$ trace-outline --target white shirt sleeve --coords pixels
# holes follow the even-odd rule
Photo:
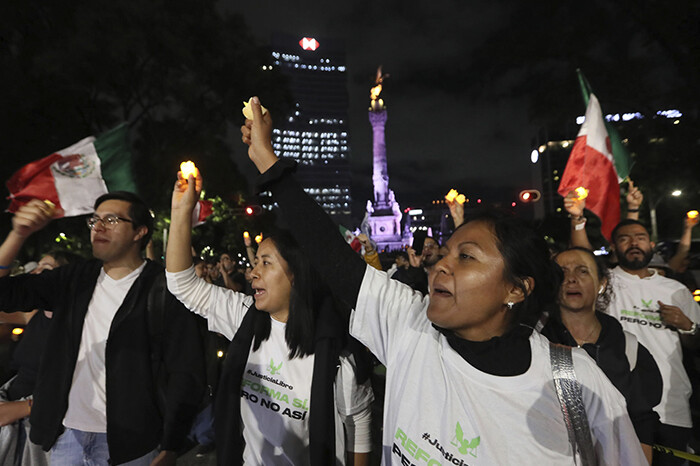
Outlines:
[[[370,379],[358,385],[355,375],[355,362],[352,354],[342,353],[339,359],[340,364],[335,381],[335,392],[336,408],[345,428],[346,440],[346,451],[357,453],[371,452],[371,407],[374,397]]]
[[[245,314],[254,301],[252,297],[229,289],[213,285],[196,276],[193,265],[187,269],[179,272],[166,272],[168,290],[191,311],[207,319],[209,330],[222,334],[228,339],[232,340]]]
[[[683,287],[679,287],[679,289],[673,293],[671,300],[671,304],[679,307],[684,314],[692,321],[700,325],[700,307],[693,297],[693,296],[687,288]]]
[[[351,314],[350,321],[350,333],[372,351],[382,364],[386,365],[389,355],[389,350],[393,343],[400,341],[403,335],[411,330],[420,331],[424,330],[431,325],[425,314],[429,298],[414,290],[410,286],[389,278],[386,273],[367,266],[358,297],[356,307]]]

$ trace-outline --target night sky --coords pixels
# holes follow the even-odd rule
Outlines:
[[[259,0],[255,2],[224,2],[228,10],[243,14],[262,45],[267,44],[273,31],[289,32],[298,36],[343,38],[346,42],[350,106],[349,121],[353,177],[354,215],[371,196],[371,129],[367,115],[370,89],[378,64],[390,75],[382,95],[388,108],[386,135],[390,183],[402,208],[442,197],[452,186],[473,196],[485,186],[509,193],[530,184],[530,141],[535,130],[528,124],[525,100],[512,98],[496,100],[474,97],[475,89],[462,89],[457,85],[444,85],[443,73],[463,69],[474,47],[480,45],[508,11],[500,2],[480,1],[461,2],[438,0],[416,6],[414,2],[372,2],[368,1],[328,2],[305,0],[287,1]],[[456,75],[452,74],[448,77],[454,83]]]

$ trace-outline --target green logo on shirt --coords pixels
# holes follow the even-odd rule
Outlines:
[[[464,433],[459,422],[457,422],[455,430],[455,438],[451,442],[452,445],[458,447],[460,453],[465,454],[469,454],[474,457],[477,457],[476,453],[476,449],[480,443],[480,436],[474,438],[470,440],[464,439]]]
[[[273,359],[271,358],[269,367],[268,369],[271,375],[275,375],[278,374],[281,369],[283,363],[281,361],[278,366],[275,367]]]
[[[643,307],[647,309],[651,308],[653,300],[654,299],[647,301],[641,298],[642,304],[643,302]]]

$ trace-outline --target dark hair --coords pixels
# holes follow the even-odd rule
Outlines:
[[[408,261],[409,257],[406,251],[400,251],[396,254],[396,258],[398,258],[400,257],[407,261]]]
[[[289,358],[300,357],[313,354],[315,341],[316,311],[321,296],[319,284],[321,279],[316,275],[304,253],[290,233],[282,230],[277,230],[264,236],[266,240],[271,240],[282,258],[286,261],[293,278],[289,307],[289,312],[285,332],[285,339],[290,350]],[[252,349],[257,350],[262,342],[266,340],[269,336],[271,324],[268,314],[266,318],[256,319],[254,344]]]
[[[129,202],[130,205],[128,213],[132,222],[132,227],[136,229],[142,226],[147,227],[147,232],[141,240],[140,246],[142,250],[146,247],[153,233],[154,227],[154,218],[149,208],[139,196],[131,192],[125,191],[115,191],[103,195],[97,198],[94,205],[95,210],[104,202],[110,200],[117,200]]]
[[[605,313],[612,299],[613,292],[610,283],[611,275],[605,260],[601,256],[597,256],[589,249],[577,246],[573,246],[558,252],[554,257],[555,260],[562,253],[570,251],[581,251],[588,255],[593,261],[596,267],[597,276],[600,282],[604,280],[607,282],[603,293],[598,294],[596,302],[596,310]],[[556,313],[559,313],[559,308],[557,308]]]
[[[551,311],[557,308],[558,291],[563,277],[562,271],[550,257],[548,245],[542,236],[524,220],[502,211],[487,209],[472,214],[455,232],[466,224],[477,221],[483,222],[491,228],[496,238],[497,247],[504,261],[504,279],[518,287],[523,291],[525,299],[521,302],[514,305],[511,326],[522,324],[534,328],[544,311]],[[535,287],[528,292],[524,281],[529,277],[534,280]]]
[[[631,219],[624,219],[616,225],[611,234],[611,240],[613,244],[615,243],[617,236],[618,231],[623,227],[631,225],[638,225],[643,227],[648,235],[649,232],[646,226],[641,222],[637,220]]]

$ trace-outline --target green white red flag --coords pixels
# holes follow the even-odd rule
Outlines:
[[[11,203],[7,210],[14,212],[32,199],[49,200],[64,211],[64,216],[69,217],[92,213],[94,202],[99,196],[110,191],[122,190],[136,192],[136,187],[133,179],[131,153],[126,137],[128,125],[124,123],[96,138],[91,136],[48,156],[30,163],[19,169],[7,182]]]
[[[355,252],[360,252],[362,248],[361,244],[353,232],[341,225],[339,225],[339,229],[346,241]]]
[[[565,196],[578,187],[583,187],[589,190],[586,200],[586,208],[596,214],[601,220],[601,231],[604,236],[609,239],[612,231],[620,219],[620,193],[619,184],[622,180],[617,173],[613,157],[612,149],[599,102],[594,94],[590,94],[585,119],[577,136],[562,177],[558,191],[560,195]]]

